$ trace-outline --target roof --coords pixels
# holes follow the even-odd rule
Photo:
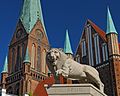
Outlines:
[[[23,24],[24,27],[29,34],[36,23],[38,19],[39,20],[40,20],[43,26],[45,33],[46,31],[46,29],[45,29],[43,17],[41,4],[40,0],[24,0],[23,7],[21,12],[20,19]]]
[[[8,72],[8,60],[7,56],[6,56],[3,69],[2,73],[7,72]]]
[[[66,36],[64,44],[64,52],[67,53],[73,54],[73,52],[71,47],[70,38],[69,40],[68,28],[66,31]]]
[[[111,14],[109,8],[106,10],[108,10],[107,17],[107,27],[106,34],[108,34],[113,33],[118,34],[115,27]]]
[[[30,63],[30,59],[28,49],[28,48],[27,46],[25,57],[23,62],[26,63]]]
[[[95,30],[104,41],[107,41],[106,37],[106,33],[95,24],[91,21],[89,19],[88,21]]]

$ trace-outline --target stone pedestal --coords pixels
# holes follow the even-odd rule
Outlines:
[[[6,96],[6,89],[1,89],[0,92],[1,96]]]
[[[46,88],[48,95],[49,96],[108,96],[103,93],[98,89],[91,84],[54,84],[52,87],[48,88]]]
[[[30,96],[28,94],[24,94],[23,96]]]

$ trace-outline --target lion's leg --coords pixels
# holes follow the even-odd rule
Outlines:
[[[100,81],[98,82],[99,86],[101,92],[104,92],[104,84]]]
[[[104,92],[104,85],[101,81],[99,77],[99,76],[95,78],[94,78],[97,84],[98,85],[101,92]]]
[[[104,92],[104,85],[101,81],[98,74],[96,75],[97,74],[87,73],[86,72],[87,76],[89,76],[90,79],[95,83],[96,83],[99,88],[101,92]]]
[[[67,70],[60,69],[56,71],[56,76],[60,75],[60,74],[66,78],[68,77],[69,73],[69,68],[68,70],[66,69]]]
[[[60,75],[61,73],[62,75],[62,71],[64,70],[60,69],[56,71],[56,76]]]
[[[86,77],[87,76],[85,72],[81,72],[83,73],[79,76],[82,77]]]

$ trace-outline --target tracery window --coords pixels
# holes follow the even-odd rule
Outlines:
[[[95,50],[95,54],[96,64],[97,64],[101,63],[100,52],[99,41],[99,37],[97,33],[95,34],[94,35],[94,42]]]
[[[92,39],[92,27],[89,25],[87,25],[86,32],[88,40],[88,52],[89,60],[89,64],[92,66],[94,66],[93,54],[93,50]]]
[[[15,60],[15,49],[13,47],[12,52],[12,70],[10,71],[14,72]]]
[[[41,50],[40,46],[38,46],[37,51],[37,70],[40,71],[41,58],[40,54],[41,56]]]
[[[84,39],[82,42],[82,57],[86,56],[86,43]]]
[[[108,52],[107,45],[108,44],[104,43],[103,42],[102,47],[103,58],[103,62],[104,61],[108,60]]]
[[[19,70],[21,61],[21,57],[20,50],[20,46],[18,46],[17,49],[17,58],[16,67],[16,71]]]
[[[31,59],[31,67],[34,68],[35,68],[35,44],[32,44],[32,48]]]
[[[46,50],[44,49],[42,53],[42,63],[41,68],[42,66],[42,72],[45,73],[46,69]]]

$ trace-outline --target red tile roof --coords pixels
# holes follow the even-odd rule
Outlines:
[[[103,40],[107,41],[106,37],[106,33],[96,25],[91,21],[89,19],[88,21],[95,30],[100,36]]]

